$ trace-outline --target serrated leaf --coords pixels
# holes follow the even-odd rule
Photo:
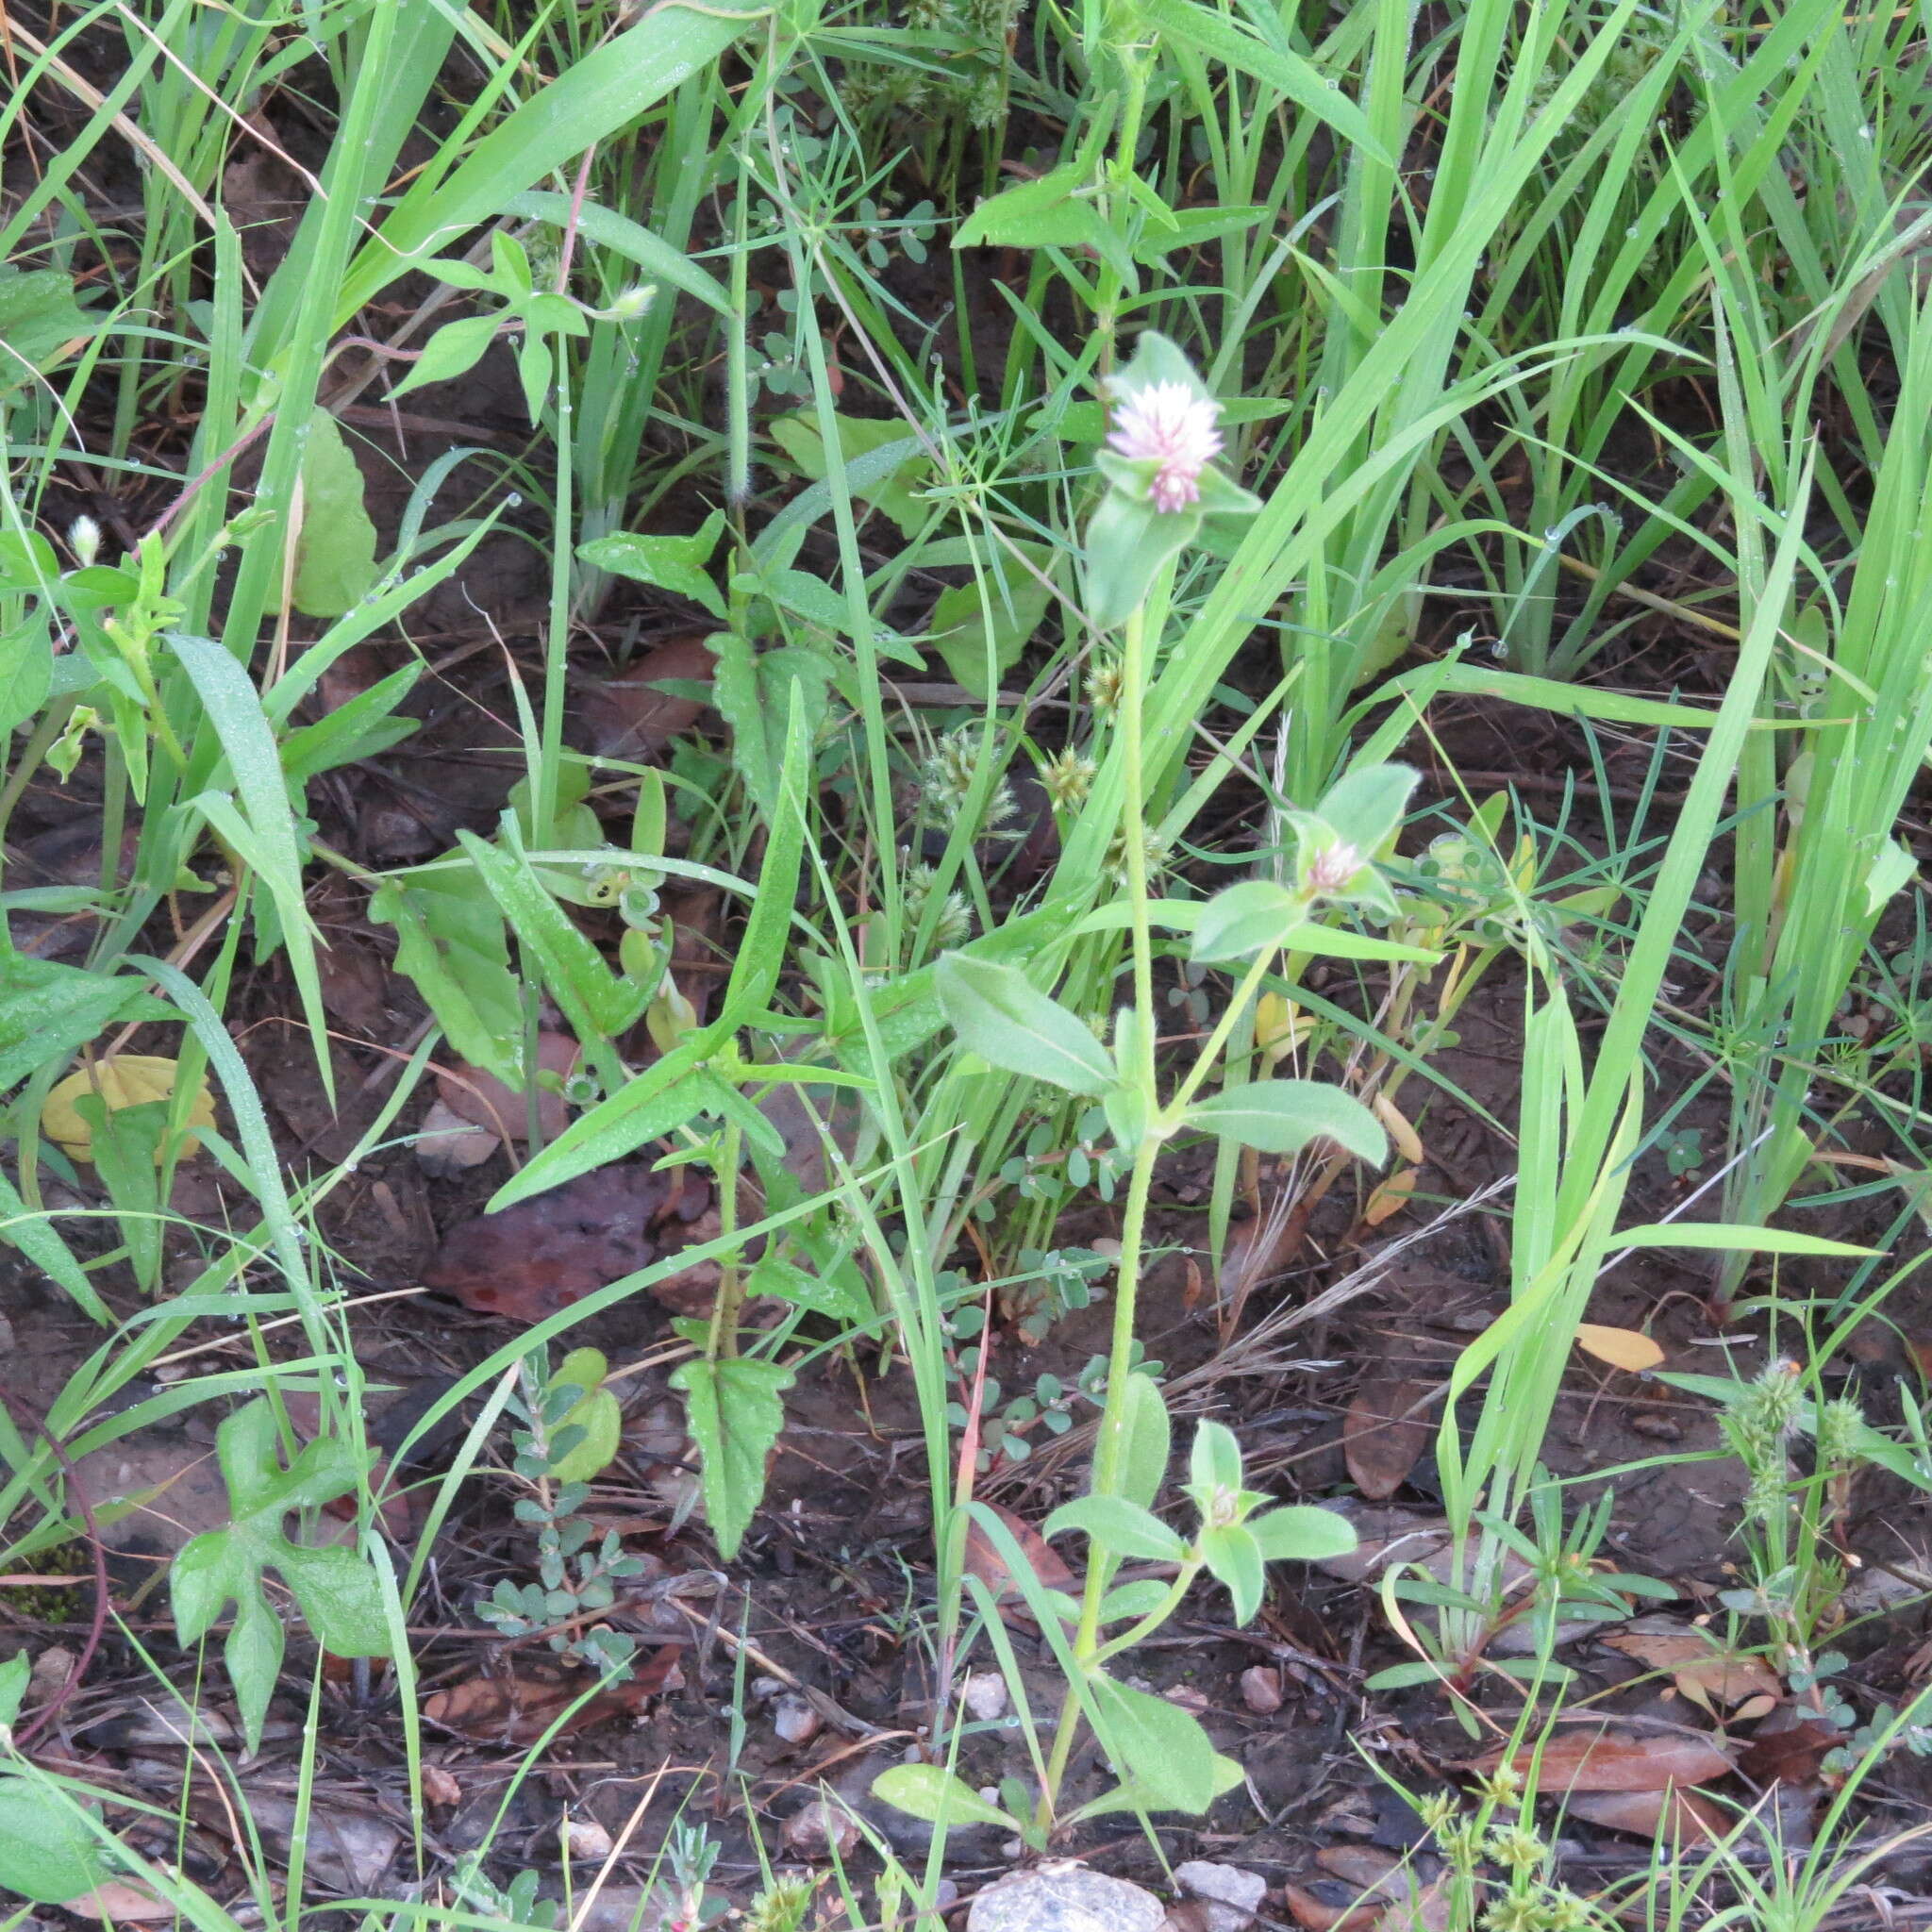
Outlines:
[[[941,1009],[963,1043],[990,1064],[1008,1072],[1029,1074],[1076,1093],[1099,1095],[1114,1085],[1115,1072],[1109,1056],[1083,1021],[1036,989],[1017,969],[954,952],[937,963],[936,981]]]
[[[706,1512],[722,1557],[728,1560],[735,1556],[765,1489],[767,1458],[783,1427],[782,1391],[792,1385],[792,1372],[774,1362],[741,1358],[712,1360],[700,1358],[682,1363],[670,1376],[670,1386],[685,1394],[689,1430],[699,1451]]]
[[[231,1504],[228,1526],[195,1537],[177,1553],[170,1574],[171,1598],[177,1632],[184,1645],[200,1641],[230,1600],[237,1607],[224,1652],[250,1751],[256,1750],[279,1672],[285,1637],[281,1618],[266,1602],[261,1577],[272,1567],[285,1576],[323,1646],[343,1656],[389,1656],[391,1645],[378,1580],[358,1556],[345,1549],[317,1550],[291,1543],[281,1524],[289,1512],[324,1504],[358,1488],[369,1460],[337,1438],[317,1438],[282,1467],[274,1411],[266,1398],[258,1398],[225,1419],[216,1432],[216,1454]],[[344,1565],[362,1573],[351,1579]]]
[[[768,1254],[752,1268],[745,1283],[751,1296],[771,1295],[848,1325],[871,1322],[876,1310],[855,1281],[816,1274],[780,1256]]]
[[[1314,1140],[1325,1138],[1371,1163],[1378,1164],[1387,1158],[1387,1136],[1369,1109],[1334,1086],[1304,1080],[1281,1079],[1252,1082],[1229,1088],[1195,1103],[1188,1111],[1188,1124],[1269,1153],[1294,1154]]]
[[[73,346],[100,331],[104,320],[81,308],[74,298],[75,284],[69,275],[54,270],[25,271],[0,263],[0,396],[33,380],[36,375],[53,368]]]

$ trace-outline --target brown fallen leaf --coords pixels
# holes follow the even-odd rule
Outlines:
[[[425,1286],[452,1295],[474,1310],[535,1324],[656,1259],[665,1248],[683,1245],[682,1210],[688,1169],[659,1174],[640,1161],[615,1163],[497,1213],[474,1217],[452,1227],[422,1276]]]
[[[433,1101],[419,1123],[414,1139],[414,1155],[424,1173],[436,1179],[453,1180],[492,1158],[503,1144],[496,1135],[461,1118],[440,1098]]]
[[[1412,1895],[1391,1904],[1374,1924],[1374,1932],[1449,1932],[1452,1899],[1449,1879],[1445,1876],[1423,1887]]]
[[[176,1914],[176,1906],[154,1894],[147,1887],[132,1881],[109,1879],[86,1893],[63,1903],[61,1909],[81,1918],[97,1918],[109,1923],[149,1923],[173,1919]]]
[[[322,1000],[329,1015],[345,1026],[378,1036],[388,1024],[388,1000],[392,979],[379,957],[367,947],[351,942],[339,942],[317,952],[316,962]]]
[[[1364,1496],[1380,1503],[1401,1488],[1428,1444],[1434,1431],[1424,1413],[1412,1414],[1431,1394],[1432,1385],[1415,1380],[1374,1377],[1365,1382],[1349,1409],[1343,1426],[1344,1455],[1351,1478]]]
[[[423,1704],[423,1713],[432,1724],[482,1742],[519,1747],[537,1741],[583,1694],[589,1680],[581,1674],[530,1660],[501,1675],[475,1677],[432,1693]],[[561,1735],[575,1733],[604,1720],[637,1713],[654,1696],[675,1686],[681,1646],[661,1646],[638,1666],[631,1681],[596,1691],[566,1719]]]
[[[1387,1900],[1408,1889],[1404,1859],[1396,1853],[1374,1845],[1334,1844],[1323,1847],[1315,1853],[1317,1864],[1331,1876],[1356,1887],[1359,1891]]]
[[[1727,1835],[1733,1823],[1714,1801],[1697,1792],[1672,1786],[1660,1790],[1634,1791],[1572,1792],[1565,1802],[1567,1815],[1596,1824],[1674,1845],[1703,1844],[1719,1840]]]
[[[1708,1738],[1685,1731],[1644,1731],[1602,1725],[1565,1725],[1540,1747],[1526,1745],[1514,1755],[1513,1768],[1525,1776],[1537,1766],[1539,1790],[1547,1797],[1574,1791],[1650,1791],[1674,1784],[1691,1785],[1712,1782],[1734,1769],[1732,1757]],[[1477,1770],[1492,1773],[1504,1759],[1500,1747],[1477,1760]]]
[[[1308,1932],[1370,1932],[1380,1917],[1383,1907],[1378,1904],[1364,1906],[1327,1903],[1313,1892],[1289,1882],[1282,1889],[1283,1898],[1295,1924]]]
[[[1650,1668],[1669,1673],[1679,1692],[1715,1716],[1715,1706],[1734,1707],[1767,1695],[1774,1702],[1782,1697],[1782,1684],[1762,1657],[1729,1651],[1704,1631],[1668,1620],[1642,1619],[1602,1639],[1605,1645]]]
[[[965,1573],[980,1581],[991,1596],[1004,1622],[1022,1630],[1034,1631],[1038,1626],[1027,1608],[1022,1585],[982,1525],[976,1520],[969,1521],[964,1554]],[[991,1505],[992,1509],[1013,1538],[1041,1589],[1077,1596],[1081,1585],[1063,1558],[1024,1521],[1001,1506]]]
[[[592,750],[601,755],[639,760],[657,756],[674,738],[690,729],[708,708],[707,700],[656,688],[665,681],[711,685],[716,660],[704,640],[708,633],[694,631],[667,639],[641,655],[616,678],[586,683],[578,707]]]
[[[505,1082],[482,1069],[462,1063],[437,1070],[437,1087],[441,1101],[460,1119],[489,1130],[500,1140],[523,1142],[528,1139],[528,1093],[515,1091]],[[575,1038],[545,1030],[538,1035],[539,1068],[567,1078],[575,1067],[581,1052]],[[539,1127],[546,1142],[561,1134],[569,1122],[569,1110],[563,1096],[540,1083],[536,1093]]]
[[[1801,1717],[1788,1707],[1763,1724],[1740,1755],[1738,1767],[1760,1790],[1781,1782],[1797,1786],[1807,1783],[1816,1776],[1827,1753],[1844,1743],[1844,1733],[1816,1717]]]

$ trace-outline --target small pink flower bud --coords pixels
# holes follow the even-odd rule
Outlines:
[[[1308,888],[1318,894],[1330,895],[1342,892],[1363,866],[1362,858],[1353,845],[1343,842],[1329,847],[1317,854],[1308,868],[1307,881]]]
[[[1155,382],[1122,392],[1114,411],[1108,444],[1116,454],[1130,460],[1158,459],[1159,467],[1152,479],[1151,497],[1156,511],[1174,512],[1198,501],[1200,474],[1224,446],[1216,425],[1221,405],[1179,382]]]

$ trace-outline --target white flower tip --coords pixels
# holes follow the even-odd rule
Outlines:
[[[1220,404],[1177,381],[1163,381],[1121,391],[1108,441],[1111,450],[1127,460],[1156,460],[1158,464],[1149,489],[1156,510],[1172,513],[1198,501],[1200,474],[1224,446],[1217,426]]]

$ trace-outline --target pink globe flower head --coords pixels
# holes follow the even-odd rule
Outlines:
[[[1108,444],[1116,455],[1132,461],[1157,459],[1159,466],[1151,479],[1151,500],[1157,512],[1174,512],[1200,500],[1199,475],[1224,446],[1216,425],[1221,405],[1179,381],[1158,381],[1123,391],[1114,410]]]

